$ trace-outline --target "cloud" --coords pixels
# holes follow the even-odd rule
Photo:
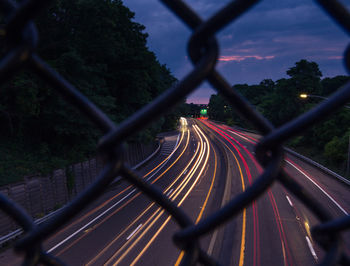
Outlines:
[[[344,57],[341,55],[328,55],[323,54],[319,55],[314,55],[306,56],[305,58],[308,60],[317,62],[319,64],[323,62],[326,62],[332,60],[332,61],[337,60],[343,60]]]
[[[318,43],[322,40],[321,39],[319,36],[303,35],[297,35],[293,34],[295,35],[281,36],[274,37],[272,41],[276,43],[284,44],[301,45]]]
[[[343,58],[343,56],[329,56],[328,59],[335,60],[342,60]]]
[[[325,77],[346,74],[345,66],[341,61],[348,42],[348,36],[318,5],[311,1],[299,0],[265,0],[258,3],[247,12],[241,15],[233,22],[216,34],[221,55],[217,69],[227,80],[231,85],[240,83],[255,84],[266,78],[276,80],[287,77],[285,72],[301,59],[316,61]],[[136,13],[135,20],[147,26],[145,32],[149,33],[148,44],[149,48],[154,51],[158,59],[162,64],[166,64],[177,78],[181,79],[193,69],[191,62],[186,58],[187,52],[186,47],[192,31],[175,15],[157,0],[124,0],[124,4]],[[204,20],[226,5],[231,0],[186,0],[185,2]],[[195,97],[204,101],[204,97],[211,97],[201,86],[198,91],[187,99],[195,99]],[[349,7],[349,0],[340,0]]]
[[[221,61],[227,62],[234,61],[240,62],[250,58],[253,58],[257,60],[269,60],[275,58],[275,56],[273,55],[268,56],[252,55],[232,55],[228,56],[220,56],[218,60]]]

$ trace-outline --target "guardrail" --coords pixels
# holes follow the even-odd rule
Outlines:
[[[288,148],[285,148],[285,152],[286,151],[291,154],[304,161],[318,168],[324,172],[325,173],[333,177],[337,180],[345,184],[350,186],[350,180],[347,179],[329,169],[322,165],[316,162],[311,159],[300,154]]]
[[[0,236],[0,247],[13,240],[23,234],[23,230],[21,229],[17,229],[3,236]],[[131,168],[134,170],[138,169],[144,165],[149,161],[156,155],[157,155],[161,148],[162,144],[162,142],[158,140],[158,146],[156,150],[146,158]],[[40,218],[34,220],[35,225],[39,225],[58,213],[61,209],[65,207],[66,206],[62,206],[61,208],[51,212]],[[119,176],[118,175],[111,183],[111,185],[115,185],[121,181],[123,179]]]
[[[331,170],[324,166],[320,164],[305,156],[300,154],[289,148],[285,147],[284,146],[284,150],[289,153],[302,160],[318,168],[324,172],[325,173],[333,177],[337,180],[345,184],[350,186],[350,180],[347,179]],[[241,127],[235,126],[235,128],[239,129],[239,130],[255,134],[260,134],[256,131],[247,129]],[[224,122],[217,121],[213,121],[216,122],[222,123]]]

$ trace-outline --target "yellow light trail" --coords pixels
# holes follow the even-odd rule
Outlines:
[[[195,223],[197,224],[200,220],[203,214],[212,191],[213,185],[216,178],[217,162],[217,157],[215,149],[213,149],[215,161],[214,171],[212,181],[208,192],[206,198],[204,202],[201,210],[197,218]],[[184,251],[181,251],[181,252],[175,264],[175,266],[181,265],[180,264],[180,263],[184,255]]]
[[[199,174],[198,173],[197,177],[181,200],[178,204],[177,207],[181,206],[184,201],[197,183],[204,170],[209,158],[210,152],[210,148],[208,139],[206,137],[197,126],[193,127],[198,130],[203,135],[206,140],[206,142],[208,149],[207,155],[204,163]],[[135,265],[140,258],[153,242],[170,220],[171,219],[171,215],[169,215],[165,222],[164,222],[151,239],[134,260],[131,264],[131,265]],[[203,157],[205,152],[205,150],[204,150],[203,151],[201,161]],[[175,196],[177,197],[181,191]],[[204,144],[204,148],[205,149],[206,146]],[[197,168],[199,167],[199,161]],[[193,175],[194,173],[196,171],[193,171]],[[114,264],[115,266],[118,262]]]
[[[127,226],[121,233],[106,246],[93,258],[85,265],[90,265],[92,264],[118,240],[127,230],[141,218],[141,216],[145,214],[154,204],[155,203],[151,203],[136,219],[134,219],[132,223]],[[163,173],[156,179],[151,182],[152,184],[155,182],[166,172],[178,161],[180,157],[182,157],[184,153],[188,146],[190,138],[190,133],[188,129],[187,132],[187,139],[186,144],[180,155],[178,157],[165,171],[164,173]],[[164,191],[165,194],[170,187],[170,186]],[[164,162],[163,160],[162,164]],[[114,212],[113,215],[115,214]],[[101,224],[103,221],[100,223]]]
[[[241,244],[240,251],[239,266],[245,265],[244,264],[244,254],[245,248],[246,228],[246,208],[244,208],[242,215],[242,227]],[[242,170],[239,162],[233,151],[218,137],[217,139],[224,145],[225,145],[228,150],[230,151],[234,158],[238,167],[241,179],[242,189],[242,191],[245,191],[245,185]],[[209,128],[211,130],[215,133],[216,132]]]
[[[200,135],[197,131],[199,131],[194,127],[195,131],[198,135],[200,139],[200,147],[201,151],[199,156],[195,163],[187,174],[185,178],[177,188],[171,193],[170,198],[174,201],[192,178],[194,174],[197,170],[203,158],[205,151],[205,145],[203,145],[203,141]],[[141,227],[144,228],[148,225],[148,226],[141,234],[122,255],[114,264],[115,265],[119,263],[130,251],[141,239],[150,229],[154,224],[162,215],[165,211],[160,208],[147,220],[147,222]],[[144,249],[135,260],[137,261],[146,250],[156,237],[159,233],[152,238],[152,239]],[[116,258],[121,252],[123,248],[126,244],[121,248],[108,260],[107,264]],[[194,182],[189,191],[191,191],[197,182],[199,177],[202,173],[204,169],[204,165],[201,171],[197,178]],[[180,206],[189,193],[188,192],[177,206]],[[150,223],[156,213],[158,213],[157,217]],[[136,237],[137,234],[134,234],[130,240]],[[141,232],[140,229],[137,233]],[[182,175],[180,173],[179,177]],[[171,187],[169,185],[168,189]],[[161,227],[162,229],[165,225]],[[162,230],[158,230],[159,232]],[[207,157],[208,160],[208,154]]]
[[[51,239],[55,237],[59,234],[66,230],[67,230],[76,224],[82,221],[96,212],[105,206],[114,199],[129,189],[133,187],[130,185],[122,191],[112,197],[90,211],[83,216],[73,222],[64,228],[62,229],[52,236],[49,238]],[[155,167],[151,170],[145,175],[142,177],[145,178],[157,169],[164,163],[168,160],[170,156],[175,153],[178,148],[179,148],[182,141],[183,140],[184,132],[181,132],[181,137],[177,145],[172,153],[170,154],[161,162]],[[189,139],[189,135],[188,138],[186,146],[180,156],[181,156],[186,149]]]
[[[194,168],[197,164],[203,151],[203,147],[201,137],[200,140],[200,145],[198,145],[196,153],[197,153],[200,148],[200,154],[195,163],[187,174],[186,176],[177,188],[171,193],[170,198],[174,200],[174,194],[181,188],[183,183],[187,180],[190,175],[192,176],[194,174],[191,174]],[[155,215],[161,211],[161,212],[156,218],[157,221],[159,218],[164,212],[161,208],[158,208],[142,227],[143,228],[144,228],[148,225]],[[123,255],[119,258],[117,262],[123,259],[132,248],[138,243],[145,233],[144,231],[141,236],[131,245]],[[121,248],[106,262],[108,263],[115,259],[121,252],[126,246],[129,243],[125,243],[122,248]],[[129,241],[129,242],[134,239],[139,232],[141,232],[141,230],[139,230]],[[185,171],[186,167],[179,176],[178,174],[178,180],[184,171]],[[154,224],[155,220],[151,223],[151,227]],[[146,232],[148,231],[150,227],[149,226],[147,230],[146,228]],[[196,157],[194,155],[192,159]],[[170,189],[170,186],[167,188]],[[171,183],[174,184],[175,182]],[[198,134],[196,131],[195,132]]]
[[[150,174],[160,167],[160,165],[161,165],[169,159],[172,154],[174,154],[179,147],[183,138],[184,134],[185,131],[182,131],[181,136],[181,138],[178,144],[175,148],[173,152],[168,155],[164,160],[151,170],[145,175],[144,174],[144,178],[145,178]],[[188,130],[187,131],[188,133]]]

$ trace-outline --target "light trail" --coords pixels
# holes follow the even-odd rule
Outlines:
[[[268,190],[268,194],[270,201],[275,217],[275,221],[276,221],[279,232],[283,254],[285,265],[288,265],[287,261],[288,259],[290,265],[293,265],[291,259],[291,254],[289,248],[287,244],[287,239],[285,234],[284,229],[279,213],[275,198],[270,188]],[[241,143],[236,140],[231,136],[225,133],[223,134],[225,134],[235,141],[237,144],[241,146],[251,159],[254,163],[258,170],[261,175],[262,171],[262,167],[260,165],[252,155]],[[286,250],[288,255],[286,259],[286,254],[285,250]]]
[[[116,206],[118,205],[128,197],[134,192],[136,191],[135,189],[125,196],[120,200],[109,208],[84,225],[74,232],[50,249],[46,252],[50,253],[63,244],[69,240],[82,231],[89,226],[94,222],[107,213]]]
[[[125,232],[143,217],[151,208],[151,207],[155,205],[155,203],[151,203],[137,218],[133,220],[134,221],[125,228],[119,235],[110,242],[93,258],[85,265],[90,265],[92,264],[108,250]],[[163,192],[163,194],[166,194],[169,190],[177,181],[181,176],[187,167],[191,164],[197,153],[199,149],[199,147],[198,147],[195,153],[190,161],[185,168],[178,176]],[[180,156],[181,157],[187,148],[189,144],[189,137],[190,135],[188,131],[188,136],[187,140],[186,145]],[[153,184],[156,180],[155,180],[151,183]],[[145,223],[142,225],[144,226],[147,224]],[[154,213],[152,217],[155,215]],[[141,192],[138,193],[141,194]]]
[[[284,161],[286,162],[294,168],[310,181],[313,184],[329,199],[341,210],[345,215],[349,215],[347,211],[342,207],[340,203],[336,200],[313,178],[299,165],[287,157]],[[312,246],[310,249],[310,244],[312,245],[310,241],[312,235],[308,232],[309,237],[307,237],[307,243],[313,256],[317,262],[317,256]],[[256,143],[258,140],[252,137],[246,135],[241,132],[240,133],[240,134],[235,134],[245,139],[244,137],[240,135],[241,134],[253,140]],[[286,196],[288,201],[291,206],[297,211],[296,209],[287,195]]]
[[[208,201],[211,194],[215,179],[216,179],[217,161],[217,156],[215,150],[216,149],[213,149],[214,155],[214,162],[215,160],[214,171],[212,181],[208,192],[205,200],[203,204],[203,206],[195,222],[196,225],[200,220],[201,219],[205,209]],[[175,266],[181,265],[180,264],[180,263],[184,255],[184,253],[182,250],[175,264]]]
[[[198,158],[195,163],[192,167],[190,171],[183,180],[180,184],[171,195],[170,198],[173,200],[177,199],[176,198],[183,189],[184,188],[183,184],[186,182],[187,184],[191,178],[196,170],[197,166],[202,158],[204,153],[203,152],[204,147],[203,146],[203,142],[195,127],[194,126],[195,131],[198,135],[200,139],[200,145],[197,147],[200,147],[200,153]],[[164,210],[161,211],[161,209],[162,208],[158,208],[156,212],[154,214],[159,213],[157,212],[162,211],[159,214],[142,233],[138,238],[123,254],[117,261],[114,265],[121,261],[149,230],[157,220],[161,217],[164,212]],[[110,261],[117,257],[122,250],[123,249],[119,249],[118,252],[113,255],[109,260]],[[153,215],[152,216],[145,224],[149,223],[153,217]]]
[[[101,209],[113,200],[124,193],[129,189],[130,189],[134,186],[131,185],[129,186],[119,193],[115,195],[90,211],[89,212],[62,229],[50,237],[50,239],[52,239],[56,237],[63,232],[67,230],[76,224],[82,221],[88,217],[92,215]],[[161,166],[163,167],[168,160],[172,157],[175,152],[179,147],[183,138],[184,133],[182,131],[180,142],[177,138],[177,143],[176,143],[174,151],[165,158],[164,160],[151,170],[145,175],[142,177],[144,178],[146,177],[154,171]],[[49,253],[56,249],[58,247],[56,244],[55,248],[51,248],[49,252]]]
[[[192,127],[198,135],[200,139],[200,143],[201,149],[200,154],[195,164],[182,182],[175,190],[170,196],[171,200],[175,200],[193,177],[203,159],[205,153],[206,145],[208,150],[208,151],[205,163],[204,163],[200,172],[195,180],[190,187],[187,192],[177,206],[180,206],[187,197],[192,190],[196,184],[204,169],[206,164],[209,157],[209,151],[210,147],[208,145],[208,140],[205,146],[200,135],[197,131],[198,131],[197,126]],[[130,246],[119,258],[113,265],[120,263],[130,251],[142,238],[150,229],[160,218],[166,211],[162,210],[155,219],[153,219],[151,223],[144,230],[141,234]],[[168,216],[166,220],[160,227],[147,244],[134,260],[131,265],[137,262],[163,229],[170,220],[172,216]],[[121,250],[120,248],[117,253],[116,253],[108,260],[107,265],[120,254]],[[160,208],[156,211],[158,212],[162,209]],[[147,224],[153,217],[146,222]]]
[[[286,161],[286,162],[298,171],[304,176],[311,182],[325,195],[346,215],[349,215],[347,211],[329,194],[312,178],[305,172],[293,162],[289,159],[288,159],[284,161]]]
[[[288,158],[284,160],[303,175],[310,181],[324,194],[346,215],[350,215],[349,214],[335,199],[310,176],[302,167],[294,162],[289,158],[287,157]],[[247,137],[251,139],[256,143],[258,142],[258,140],[254,138],[242,133],[243,132],[235,131],[240,133],[234,133],[240,137],[246,139],[245,137]]]
[[[164,194],[169,193],[169,191],[171,188],[178,180],[183,174],[185,170],[188,170],[189,166],[190,166],[197,155],[198,151],[199,153],[200,146],[198,146],[194,154],[189,162],[183,170],[177,177],[163,192]],[[93,263],[109,248],[121,237],[121,235],[125,233],[127,231],[125,230],[120,234],[113,240],[100,252],[86,265],[90,265]],[[152,203],[135,219],[134,220],[128,227],[128,228],[141,219],[146,213],[146,212],[150,210],[150,208],[156,203]],[[150,217],[152,218],[158,213],[156,212]],[[147,222],[143,224],[143,227],[147,225]],[[185,150],[184,148],[184,150],[183,153]]]
[[[319,184],[318,185],[317,181],[313,178],[300,166],[287,157],[285,161],[299,172],[305,177],[313,184],[329,199],[341,210],[345,215],[349,215],[347,211]],[[316,262],[318,258],[314,249],[312,245],[310,232],[308,232],[308,228],[306,228],[306,229],[308,236],[306,236],[306,241],[312,255],[315,258]],[[254,141],[256,143],[258,140],[252,137],[246,135],[239,131],[240,134],[235,133],[238,136],[244,139],[246,139],[246,138],[240,135],[241,134],[247,137]],[[298,212],[288,196],[286,194],[286,196],[288,202],[293,208],[296,212]],[[288,175],[292,176],[291,174]]]
[[[71,239],[86,228],[102,217],[110,211],[121,203],[136,191],[136,189],[134,189],[116,203],[107,209],[74,232],[67,237],[60,241],[60,242],[46,252],[50,253]],[[82,220],[87,217],[99,210],[115,198],[134,186],[128,186],[128,187],[102,204],[95,208],[87,214],[74,223],[60,231],[67,230],[71,226]],[[171,157],[179,147],[184,135],[182,132],[180,141],[177,141],[178,144],[172,153],[156,167],[151,170],[148,174],[152,172],[160,166],[159,171]],[[173,166],[179,159],[183,154],[187,147],[189,142],[189,136],[190,134],[188,130],[188,135],[186,144],[184,149],[174,162],[156,179],[152,181],[152,183],[156,182],[159,178]],[[85,234],[69,245],[69,247],[75,244],[83,238],[89,233],[93,230],[91,230]],[[111,217],[110,215],[102,221],[104,222],[107,219]],[[114,214],[119,211],[120,211],[120,208],[116,211],[112,213]],[[93,228],[96,229],[102,222]],[[68,249],[65,247],[64,251]],[[124,208],[127,205],[123,205]],[[147,175],[143,176],[146,177]],[[140,193],[137,194],[140,195]]]
[[[121,236],[125,234],[134,224],[138,222],[143,215],[153,206],[156,204],[154,203],[152,203],[130,224],[115,238],[110,242],[94,257],[87,263],[86,262],[86,266],[92,265],[94,263],[113,245],[117,240],[121,238]]]
[[[196,180],[192,184],[192,185],[182,199],[178,204],[177,206],[181,206],[184,201],[197,183],[199,178],[202,174],[204,169],[207,164],[209,158],[210,152],[210,145],[208,140],[204,134],[202,132],[197,125],[195,125],[196,129],[201,133],[206,140],[207,141],[203,144],[205,149],[205,144],[207,144],[208,148],[206,159],[200,172],[197,176]],[[131,265],[135,265],[140,258],[153,242],[155,239],[171,219],[171,216],[168,216],[168,218],[158,230],[151,240],[141,252],[135,259],[132,263]],[[205,208],[205,206],[203,206],[199,216],[198,217],[196,223],[198,222]],[[211,192],[212,184],[211,186],[210,190]],[[208,200],[208,196],[207,194],[207,198]],[[204,151],[203,154],[204,156]]]
[[[253,221],[253,242],[254,246],[253,253],[253,265],[256,265],[257,261],[260,266],[260,249],[259,245],[260,241],[260,237],[258,219],[258,213],[257,208],[255,200],[252,205]],[[238,154],[243,163],[248,179],[249,184],[252,185],[252,177],[247,163],[237,146],[232,143],[226,136],[230,137],[234,140],[234,139],[223,131],[214,126],[213,125],[203,121],[203,123],[209,127],[222,137],[231,144]],[[242,227],[244,230],[244,234],[246,227],[245,223],[246,217],[246,208],[243,211],[243,218],[244,222]],[[223,142],[218,138],[231,152],[235,158],[238,165],[239,165],[238,161],[232,150]],[[241,176],[242,182],[242,191],[245,191],[243,176]],[[244,258],[244,250],[241,245],[241,258]],[[239,266],[243,265],[244,261],[240,259]],[[242,238],[241,244],[246,241]]]
[[[291,261],[291,254],[287,242],[288,244],[285,234],[284,229],[279,213],[275,198],[270,188],[268,190],[268,194],[273,211],[275,216],[275,220],[278,228],[280,237],[283,256],[284,257],[285,265],[288,265],[287,261],[288,259],[290,265],[293,265]],[[239,146],[243,148],[243,149],[248,155],[251,159],[255,165],[259,172],[261,174],[263,170],[259,163],[256,160],[247,148],[246,148],[238,141],[231,136],[225,133],[223,134],[225,134],[235,141]],[[286,258],[286,250],[288,255]]]

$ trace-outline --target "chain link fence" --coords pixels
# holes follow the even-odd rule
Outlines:
[[[103,156],[105,164],[96,181],[80,194],[59,212],[39,227],[35,225],[29,215],[18,205],[5,196],[0,194],[0,209],[4,212],[23,228],[25,235],[15,243],[14,249],[24,254],[24,265],[45,264],[58,265],[63,264],[59,259],[47,253],[42,247],[42,242],[69,221],[88,204],[101,195],[116,176],[120,175],[136,187],[168,212],[182,229],[173,236],[173,240],[177,246],[185,252],[182,264],[189,265],[199,262],[206,265],[217,265],[215,259],[209,256],[199,245],[199,238],[238,214],[266,191],[275,182],[279,182],[291,192],[313,212],[320,223],[312,229],[313,237],[324,250],[325,255],[321,264],[326,265],[341,264],[350,266],[350,259],[344,252],[342,244],[342,232],[350,228],[350,216],[334,219],[327,210],[316,199],[283,171],[283,143],[316,123],[345,104],[350,100],[350,82],[343,86],[328,100],[294,120],[278,128],[274,128],[271,123],[254,110],[250,104],[236,92],[220,73],[215,68],[218,58],[218,44],[215,38],[217,32],[243,14],[258,1],[254,0],[237,0],[231,2],[204,22],[190,7],[180,0],[165,0],[161,1],[190,28],[193,32],[188,44],[188,52],[194,66],[193,70],[174,87],[170,88],[152,102],[117,126],[88,99],[43,61],[35,51],[38,41],[38,33],[32,20],[41,11],[45,12],[45,8],[50,1],[44,0],[33,0],[18,2],[7,0],[0,0],[1,11],[8,21],[0,30],[1,36],[6,40],[8,49],[0,62],[0,85],[15,75],[25,66],[60,93],[63,98],[93,122],[104,134],[99,143],[99,153]],[[218,92],[224,95],[240,115],[252,124],[264,136],[256,147],[256,156],[264,167],[264,171],[252,186],[231,200],[227,205],[196,224],[179,208],[157,189],[146,182],[123,162],[123,142],[130,133],[140,130],[168,109],[174,106],[204,81],[208,81]],[[350,13],[341,3],[334,0],[316,0],[317,4],[327,12],[346,32],[350,34]],[[350,69],[350,46],[348,46],[344,56],[347,69]]]

